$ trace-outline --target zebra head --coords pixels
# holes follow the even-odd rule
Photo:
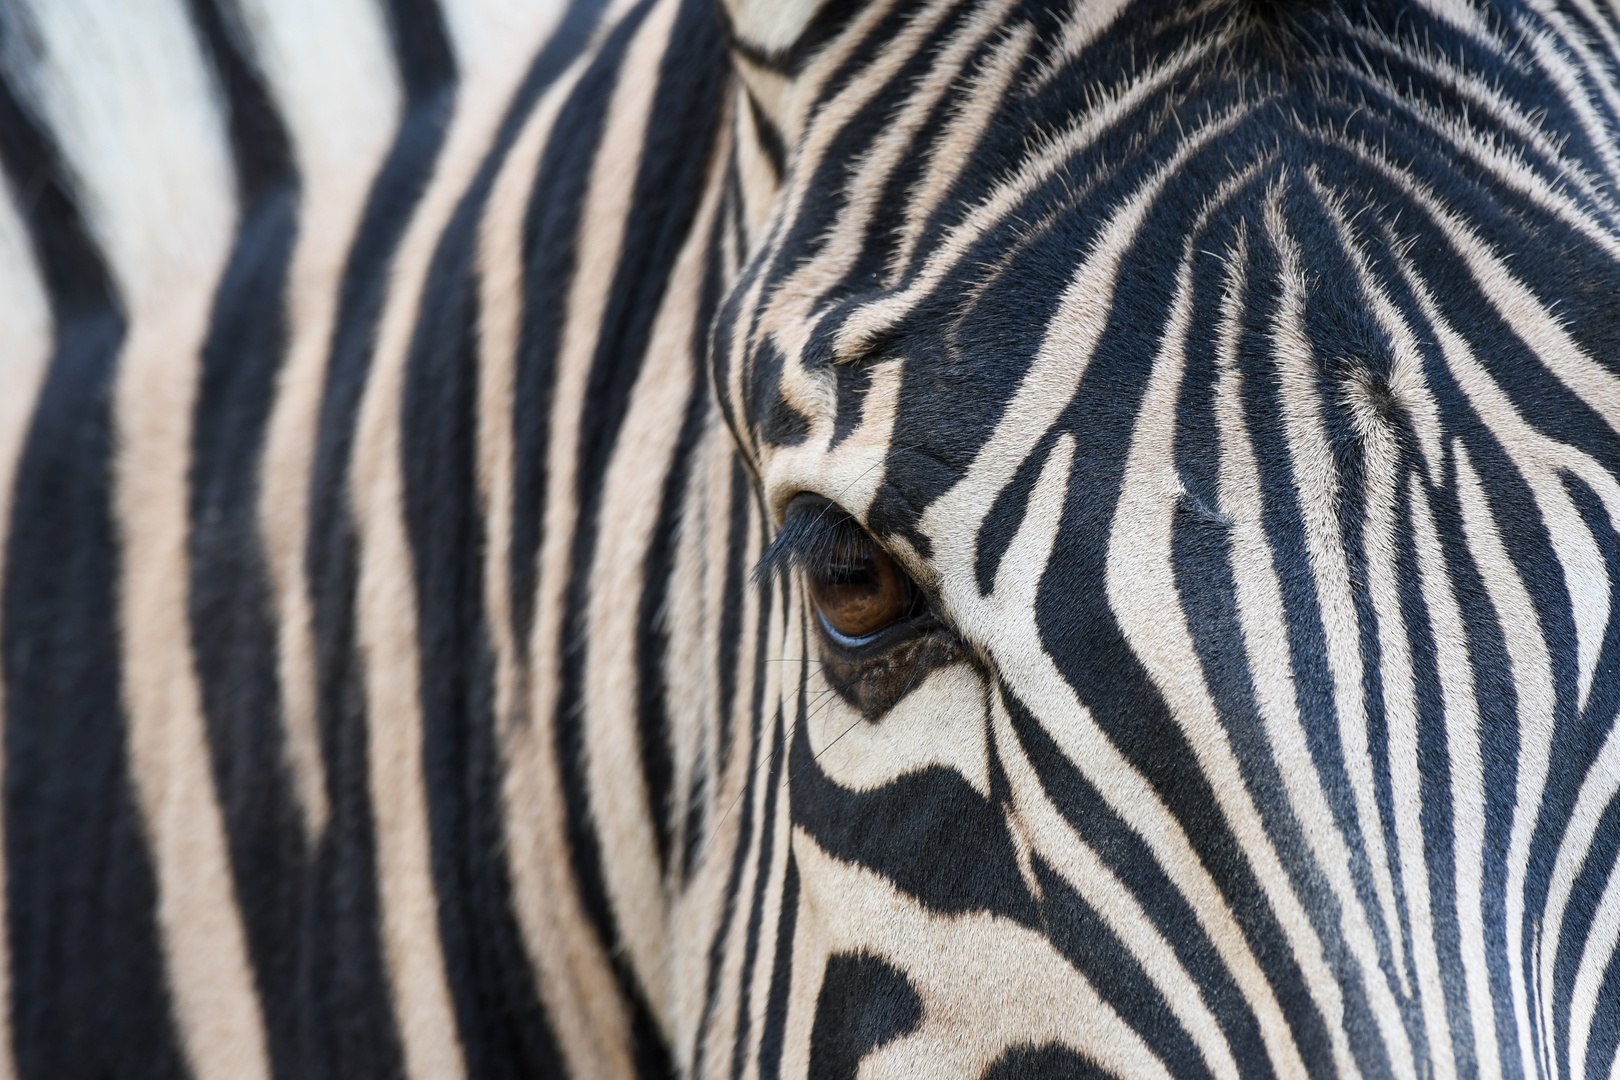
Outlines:
[[[716,230],[738,269],[715,326],[712,377],[774,532],[757,580],[778,599],[763,633],[775,668],[761,730],[788,790],[759,910],[792,955],[765,1032],[815,1075],[1237,1077],[1608,1077],[1620,1038],[1617,622],[1610,616],[1620,549],[1620,140],[1620,28],[1599,4],[957,2],[731,3],[725,8],[743,86],[727,218]]]

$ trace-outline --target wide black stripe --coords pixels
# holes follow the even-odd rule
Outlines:
[[[413,106],[435,96],[458,76],[454,53],[438,0],[387,0],[386,11],[395,60],[409,102]]]
[[[915,1030],[923,1022],[924,1004],[902,972],[878,957],[858,954],[830,956],[824,969],[821,989],[817,998],[809,1048],[808,1075],[811,1080],[856,1080],[861,1059],[888,1043]],[[796,865],[790,864],[790,871],[796,875]]]
[[[264,1017],[273,1074],[286,1080],[309,1075],[299,1029],[297,950],[289,948],[302,926],[308,851],[287,765],[276,669],[275,614],[257,514],[263,446],[276,379],[287,345],[285,294],[297,227],[299,188],[288,135],[229,11],[213,0],[190,0],[189,10],[214,62],[224,94],[242,220],[230,261],[215,296],[193,412],[188,523],[190,639],[206,725],[216,792],[222,808],[235,888]]]
[[[107,268],[75,204],[57,149],[19,102],[11,82],[0,80],[0,160],[18,198],[57,324],[55,346],[24,444],[13,489],[0,620],[5,680],[5,842],[8,937],[10,941],[13,1049],[19,1077],[53,1080],[115,1075],[182,1078],[187,1074],[171,1011],[155,909],[156,880],[128,765],[123,712],[118,601],[119,547],[112,515],[113,385],[125,325]]]
[[[277,640],[273,598],[258,524],[259,471],[275,379],[287,345],[283,298],[296,228],[296,194],[290,183],[251,211],[215,300],[212,322],[201,356],[202,373],[193,419],[188,542],[190,639],[206,726],[216,791],[222,809],[238,902],[264,1012],[274,1075],[289,1079],[308,1075],[301,1054],[298,1027],[296,941],[302,920],[308,854],[301,815],[288,769],[276,666]]]
[[[810,706],[802,702],[791,739],[792,769],[791,798],[792,820],[833,857],[869,868],[931,910],[953,914],[984,911],[1030,927],[1040,924],[1040,915],[1020,873],[1002,809],[983,796],[955,769],[937,766],[909,772],[872,791],[853,791],[838,784],[822,770],[810,745],[807,725],[820,724],[827,740],[839,737],[846,723],[867,723],[856,719],[830,726],[819,717],[807,716],[805,710],[824,707],[822,701]]]
[[[312,1076],[335,1079],[356,1075],[399,1075],[404,1067],[382,952],[373,815],[369,797],[368,745],[363,671],[354,640],[358,549],[348,501],[350,455],[358,409],[370,369],[377,322],[388,291],[392,257],[432,173],[454,105],[454,67],[440,14],[431,0],[398,0],[389,8],[397,61],[406,87],[406,112],[393,146],[373,183],[344,271],[318,426],[310,489],[309,529],[305,557],[315,642],[317,714],[331,810],[328,828],[314,854],[299,950],[300,1023]]]

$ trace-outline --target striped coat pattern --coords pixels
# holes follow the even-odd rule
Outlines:
[[[1615,1080],[1620,1063],[1620,4],[1587,0],[0,0],[0,679],[4,770],[0,1078],[1024,1077],[1232,1080]]]

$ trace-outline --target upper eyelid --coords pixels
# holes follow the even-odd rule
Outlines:
[[[831,500],[800,495],[791,502],[782,526],[770,546],[760,558],[753,571],[755,585],[762,585],[797,567],[803,567],[829,554],[853,531],[864,537],[866,532],[849,513]]]

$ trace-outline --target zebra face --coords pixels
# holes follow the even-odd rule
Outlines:
[[[760,572],[784,603],[772,640],[789,765],[793,972],[785,1039],[831,1070],[863,1062],[861,1075],[1044,1075],[1096,1067],[1119,1076],[1606,1076],[1620,1033],[1610,933],[1591,945],[1593,920],[1620,904],[1603,885],[1617,830],[1571,822],[1576,805],[1605,805],[1615,783],[1611,596],[1620,518],[1620,350],[1615,69],[1613,16],[1454,7],[936,3],[865,8],[806,59],[747,49],[739,62],[752,94],[739,159],[787,147],[767,211],[753,197],[750,252],[717,325],[713,377],[777,531]]]

